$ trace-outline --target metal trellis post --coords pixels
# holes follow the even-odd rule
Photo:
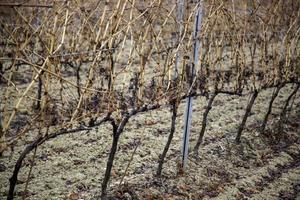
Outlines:
[[[189,140],[190,130],[192,115],[192,97],[188,97],[187,100],[186,108],[185,112],[185,116],[184,131],[183,138],[182,159],[182,165],[184,171],[185,169],[187,164],[188,156]],[[201,3],[198,8],[197,13],[195,17],[195,22],[194,39],[194,43],[193,62],[191,72],[191,79],[190,86],[192,87],[193,82],[195,77],[195,68],[198,62],[199,54],[199,48],[200,44],[199,35],[201,25],[202,17],[202,12]]]

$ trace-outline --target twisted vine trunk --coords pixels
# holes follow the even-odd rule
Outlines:
[[[236,139],[235,138],[236,143],[240,143],[240,140],[242,133],[243,130],[247,120],[250,114],[251,110],[258,95],[258,91],[256,90],[255,90],[252,95],[249,103],[246,108],[246,109],[242,122],[239,127],[238,130],[237,134]]]
[[[15,165],[12,177],[9,179],[10,185],[8,194],[7,199],[8,200],[13,200],[14,198],[14,193],[15,187],[17,183],[18,177],[19,172],[22,166],[22,163],[23,161],[30,152],[38,146],[38,145],[42,140],[42,138],[38,138],[36,141],[28,145],[23,152],[22,152]]]
[[[113,139],[112,144],[107,163],[104,178],[101,186],[102,190],[101,192],[100,199],[105,200],[107,199],[107,190],[109,179],[110,181],[112,166],[113,168],[113,163],[117,149],[119,138],[123,131],[130,118],[138,113],[144,112],[156,109],[160,107],[159,105],[155,105],[147,106],[148,105],[135,109],[134,109],[130,112],[125,114],[121,121],[117,124],[113,118],[109,117],[108,121],[110,121],[112,125],[113,129]]]
[[[13,173],[10,179],[9,180],[10,184],[9,187],[9,191],[7,196],[7,200],[13,200],[14,198],[14,191],[17,183],[18,177],[19,172],[22,166],[23,161],[30,152],[35,149],[39,146],[43,144],[45,142],[49,140],[57,137],[61,135],[66,134],[78,132],[83,131],[88,131],[92,129],[88,127],[78,127],[80,128],[76,128],[69,130],[62,129],[62,130],[56,133],[48,134],[43,137],[40,137],[38,138],[27,146],[23,151],[19,157],[14,167]],[[107,118],[102,119],[97,125],[99,125],[107,121]]]
[[[268,110],[265,116],[261,127],[260,130],[261,133],[264,133],[265,129],[267,124],[268,118],[272,111],[272,108],[274,101],[278,95],[280,90],[282,87],[282,85],[281,85],[277,87],[274,92],[269,103]]]
[[[200,133],[196,144],[194,148],[194,152],[197,156],[199,149],[199,148],[201,144],[203,141],[203,139],[205,131],[207,124],[207,119],[210,109],[211,111],[212,105],[214,100],[217,95],[217,92],[216,92],[212,94],[211,98],[210,98],[207,106],[204,113],[203,114],[202,125]]]
[[[161,176],[164,160],[166,156],[168,151],[174,135],[176,122],[177,114],[178,107],[177,106],[175,101],[172,105],[172,117],[171,128],[169,136],[167,142],[165,146],[162,154],[160,155],[158,163],[158,168],[156,174],[157,176]]]
[[[300,86],[300,84],[297,84],[297,85],[290,95],[288,97],[282,110],[280,115],[280,119],[278,125],[278,133],[279,139],[280,139],[283,133],[283,125],[286,121],[287,108],[288,108],[290,102],[294,95],[296,95],[297,92]]]
[[[117,149],[119,138],[120,134],[116,131],[118,130],[116,129],[113,134],[113,139],[111,149],[109,155],[109,157],[107,163],[105,174],[102,184],[102,188],[101,199],[104,200],[106,199],[107,195],[107,189],[108,183],[110,179],[112,167],[113,167],[113,163]]]

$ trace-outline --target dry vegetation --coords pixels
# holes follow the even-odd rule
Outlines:
[[[1,198],[44,199],[54,198],[81,199],[113,198],[126,199],[157,199],[248,198],[271,198],[263,188],[270,186],[269,192],[276,190],[276,182],[286,175],[287,184],[294,184],[292,189],[288,186],[290,193],[279,194],[281,190],[275,193],[283,198],[296,197],[299,192],[299,130],[299,100],[298,96],[300,72],[299,60],[300,16],[300,2],[291,0],[283,1],[235,1],[215,0],[211,1],[157,0],[114,0],[110,1],[92,0],[71,0],[61,1],[32,0],[28,1],[0,1],[0,82],[1,86],[0,139],[0,173],[6,179],[1,179]],[[188,98],[195,99],[191,141],[192,152],[188,168],[183,170],[180,161],[181,136],[183,115],[183,102]],[[53,184],[62,184],[56,179],[40,192],[29,189],[51,179],[47,178],[68,170],[72,165],[88,171],[84,176],[76,170],[73,174],[81,174],[77,181],[90,180],[75,192],[68,193],[68,189],[55,190]],[[196,13],[201,15],[201,26],[195,25]],[[71,165],[66,158],[76,156],[80,158]],[[62,179],[68,186],[73,184],[74,177],[70,180]],[[57,164],[43,163],[50,159]],[[239,126],[231,125],[238,120]],[[164,164],[168,170],[163,174]],[[243,181],[249,181],[248,188]],[[253,111],[258,118],[253,119]],[[72,156],[66,153],[71,149]],[[260,177],[253,176],[256,171]],[[43,170],[49,174],[43,176]],[[22,187],[16,187],[21,181]],[[171,114],[166,114],[170,107]],[[90,146],[90,151],[83,143]]]

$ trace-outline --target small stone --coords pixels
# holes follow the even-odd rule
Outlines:
[[[126,192],[124,195],[124,199],[128,200],[132,200],[132,198],[130,194]]]
[[[2,172],[6,171],[7,167],[3,164],[0,163],[0,172]]]
[[[72,181],[70,180],[68,180],[64,183],[68,186],[72,185]]]

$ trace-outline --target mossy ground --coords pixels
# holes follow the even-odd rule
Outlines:
[[[109,186],[109,195],[116,199],[264,199],[294,199],[299,198],[300,169],[299,165],[300,145],[300,108],[299,110],[300,100],[298,93],[291,111],[288,114],[288,121],[284,128],[286,137],[283,141],[278,144],[272,143],[270,138],[262,137],[257,131],[266,112],[269,100],[273,90],[269,89],[260,93],[256,101],[242,136],[241,144],[235,144],[234,140],[238,126],[242,119],[249,96],[242,97],[223,95],[218,95],[215,100],[209,116],[204,141],[200,149],[199,157],[190,156],[187,169],[184,174],[178,173],[178,162],[180,162],[185,102],[180,104],[175,134],[163,168],[163,176],[159,178],[154,176],[157,168],[158,158],[166,142],[169,132],[171,120],[171,114],[168,107],[138,115],[131,119],[121,136]],[[37,200],[48,199],[96,199],[101,189],[101,184],[112,139],[110,124],[105,124],[90,131],[75,133],[61,136],[47,142],[38,148],[31,176],[29,180],[27,199]],[[13,152],[6,151],[0,159],[2,169],[0,173],[0,199],[6,199],[9,183],[9,178],[12,174],[14,165],[21,151],[25,148],[26,144],[34,139],[32,133],[30,137],[26,137],[16,145]],[[202,114],[207,102],[203,96],[194,100],[190,146],[193,148],[201,128]],[[276,133],[276,125],[283,103],[292,89],[290,85],[282,89],[274,104],[273,113],[269,119],[267,131],[271,135]],[[16,191],[16,199],[21,199],[33,154],[30,154],[25,160],[19,175],[19,179]],[[120,182],[134,149],[138,145],[132,161],[122,183]]]

